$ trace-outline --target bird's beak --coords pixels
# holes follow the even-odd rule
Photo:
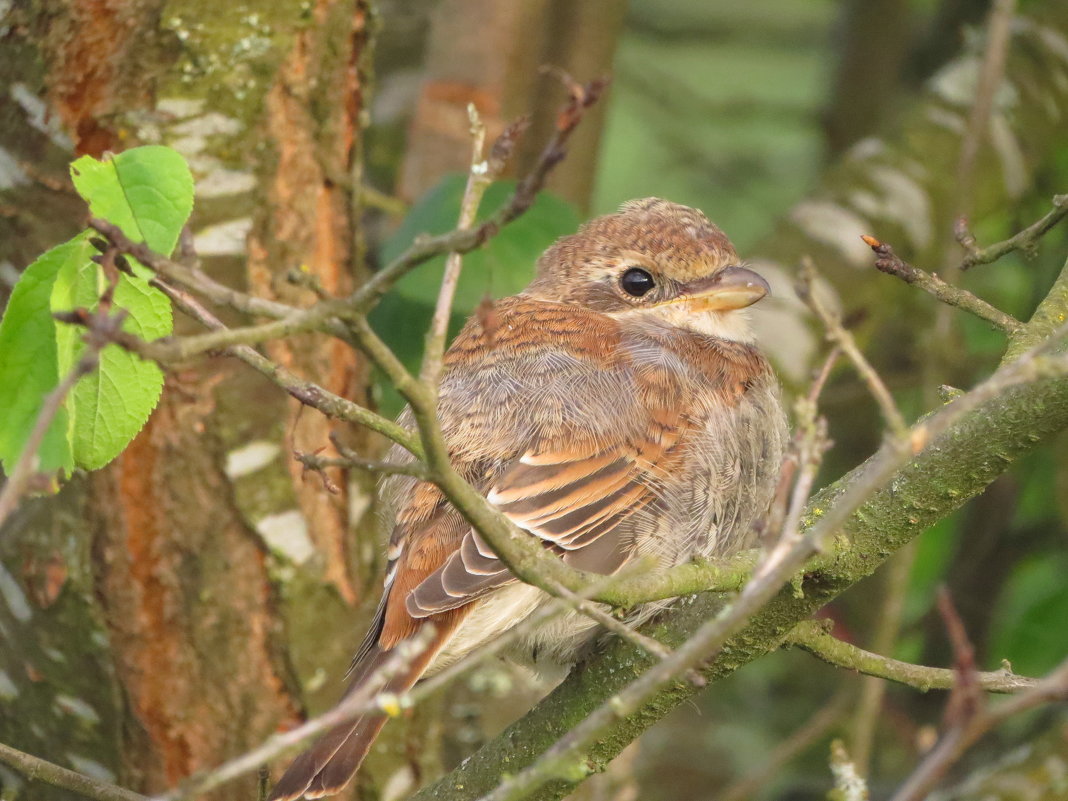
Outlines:
[[[712,276],[695,280],[684,285],[678,296],[670,302],[684,302],[692,312],[734,310],[747,307],[757,302],[770,293],[770,287],[764,278],[752,270],[737,266],[730,266]]]

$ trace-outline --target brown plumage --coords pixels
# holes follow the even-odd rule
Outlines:
[[[751,339],[744,309],[768,292],[764,280],[741,266],[728,238],[699,212],[655,198],[626,203],[618,213],[597,219],[552,246],[539,260],[537,277],[522,294],[495,303],[494,314],[473,317],[447,352],[438,413],[454,467],[506,515],[573,567],[611,575],[637,554],[652,554],[666,567],[699,556],[726,555],[748,544],[753,523],[769,504],[786,432],[775,378]],[[434,647],[387,687],[396,693],[409,689],[422,676],[478,648],[534,611],[547,596],[517,581],[434,486],[405,476],[382,482],[390,534],[386,588],[374,624],[356,658],[351,688],[361,685],[393,647],[433,620],[437,633]],[[382,715],[368,715],[328,734],[292,764],[271,795],[272,801],[320,797],[337,792],[352,777],[384,723]],[[596,631],[589,619],[572,614],[532,634],[523,645],[541,658],[567,663]],[[396,447],[390,459],[406,458]]]

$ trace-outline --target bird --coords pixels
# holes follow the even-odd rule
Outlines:
[[[673,566],[697,557],[724,557],[753,544],[755,525],[771,504],[788,433],[778,381],[756,342],[746,310],[771,292],[765,279],[742,263],[728,237],[699,210],[657,198],[628,201],[615,213],[593,219],[549,247],[537,261],[534,280],[520,294],[493,302],[493,314],[473,315],[444,354],[437,412],[452,467],[512,522],[573,568],[610,576],[641,556],[657,567]],[[405,693],[420,679],[476,651],[550,600],[546,593],[515,578],[483,538],[431,483],[404,474],[384,477],[380,489],[389,534],[384,594],[351,671],[350,693],[371,679],[393,650],[432,622],[432,644],[385,683],[386,692]],[[339,792],[355,774],[387,719],[386,713],[371,712],[331,730],[292,763],[270,794],[271,801],[326,797]],[[533,659],[567,665],[597,638],[597,624],[576,612],[529,631],[519,647]],[[414,458],[395,445],[388,459]],[[399,422],[411,427],[412,415],[405,411]]]

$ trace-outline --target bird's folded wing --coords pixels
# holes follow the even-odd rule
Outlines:
[[[674,405],[660,404],[648,409],[637,431],[623,432],[616,443],[557,439],[536,446],[508,464],[490,487],[486,497],[518,526],[543,540],[548,548],[561,555],[565,562],[603,575],[615,572],[630,556],[632,543],[621,541],[619,523],[657,501],[658,488],[678,457],[684,424]],[[460,546],[439,569],[422,581],[406,599],[407,612],[414,618],[422,618],[463,605],[515,579],[476,531],[468,530]]]

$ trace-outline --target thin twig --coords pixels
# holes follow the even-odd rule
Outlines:
[[[799,647],[831,665],[881,679],[912,687],[922,692],[933,690],[952,690],[955,685],[955,673],[953,669],[929,667],[905,662],[871,652],[836,638],[826,630],[822,621],[810,620],[795,625],[784,642]],[[1037,685],[1038,680],[1013,673],[1010,669],[977,673],[978,684],[985,692],[1013,694],[1028,690]]]
[[[272,736],[258,747],[203,774],[192,776],[175,789],[153,798],[152,801],[182,801],[196,797],[236,778],[258,770],[260,766],[299,747],[326,730],[353,720],[365,713],[374,711],[390,713],[397,705],[396,695],[379,693],[388,680],[405,669],[429,647],[435,634],[433,625],[425,625],[411,638],[402,642],[393,649],[385,662],[338,705],[329,711],[289,731]]]
[[[147,801],[147,797],[105,781],[76,772],[23,752],[4,744],[0,743],[0,762],[9,766],[32,782],[39,781],[60,789],[66,790],[96,801]]]
[[[834,366],[841,354],[841,348],[834,344],[820,367],[814,372],[810,388],[806,395],[796,401],[795,408],[798,423],[792,436],[780,469],[776,494],[761,529],[761,541],[767,546],[775,546],[769,539],[782,533],[785,518],[789,505],[797,470],[802,460],[801,450],[807,438],[811,436],[810,428],[818,423],[818,401]]]
[[[950,640],[954,656],[954,681],[951,694],[944,715],[946,723],[951,726],[961,726],[981,711],[985,700],[982,694],[975,658],[975,649],[968,636],[963,622],[946,587],[941,586],[937,594],[937,607]]]
[[[643,634],[605,611],[596,604],[580,596],[558,582],[550,580],[549,584],[555,596],[572,609],[598,623],[606,629],[631,642],[658,659],[663,659],[670,655],[671,649],[653,638]]]
[[[1018,713],[1053,702],[1068,700],[1068,659],[1030,689],[1001,704],[987,706],[960,725],[955,726],[945,733],[934,748],[894,795],[891,801],[919,801],[927,797],[930,791],[967,749],[987,733]]]
[[[802,259],[796,291],[798,295],[822,322],[828,339],[838,345],[851,361],[877,403],[892,435],[899,440],[903,439],[908,427],[885,384],[860,350],[851,334],[842,325],[839,315],[825,306],[813,288],[817,277],[815,265],[808,257]]]
[[[217,305],[224,305],[247,314],[274,319],[281,319],[301,310],[291,305],[243,293],[219,283],[196,267],[190,267],[168,258],[152,250],[144,242],[135,242],[125,235],[119,227],[103,219],[91,218],[88,222],[89,226],[103,235],[122,253],[132,256],[143,265],[173,285],[181,286],[206,298]],[[344,326],[336,325],[331,332],[340,336],[344,335]]]
[[[552,169],[564,159],[569,139],[588,109],[596,103],[608,85],[610,79],[603,77],[582,85],[572,81],[568,82],[569,100],[558,113],[553,134],[543,148],[530,171],[520,180],[511,196],[501,208],[479,225],[469,230],[456,230],[444,235],[419,238],[404,252],[378,272],[351,297],[352,303],[356,309],[368,309],[413,267],[443,253],[452,252],[466,253],[479,246],[496,234],[501,228],[529,209]]]
[[[421,454],[421,446],[411,432],[396,423],[328,390],[313,382],[303,379],[246,345],[236,345],[223,349],[222,353],[242,361],[272,381],[301,403],[317,409],[329,417],[361,425],[384,435],[416,455]],[[227,327],[209,310],[187,293],[158,278],[153,278],[150,283],[164,293],[180,311],[212,330],[221,330]]]
[[[441,374],[449,321],[452,315],[452,306],[462,267],[462,254],[453,250],[447,257],[442,281],[431,322],[426,338],[420,379],[436,393]],[[468,230],[473,226],[481,200],[486,189],[494,179],[489,162],[483,159],[486,130],[473,103],[468,103],[468,112],[472,142],[471,158],[464,190],[456,230]]]
[[[332,467],[337,467],[349,469],[354,468],[382,475],[404,475],[424,480],[429,480],[430,474],[427,468],[420,462],[390,462],[367,459],[350,451],[351,455],[343,455],[335,457],[322,456],[317,453],[295,452],[294,457],[309,469],[317,471]]]
[[[1024,324],[1011,315],[998,309],[965,289],[951,285],[937,276],[907,263],[898,257],[891,246],[871,236],[861,237],[877,256],[875,267],[883,272],[897,277],[909,284],[916,286],[948,305],[962,309],[986,321],[1010,336],[1017,334],[1023,329]]]
[[[1027,254],[1032,253],[1037,247],[1038,240],[1068,215],[1068,194],[1061,194],[1053,197],[1052,202],[1053,208],[1039,220],[1007,239],[980,249],[975,247],[974,238],[970,234],[964,221],[958,223],[958,239],[969,253],[961,262],[960,269],[964,271],[978,265],[993,263],[1009,253],[1020,250]]]

